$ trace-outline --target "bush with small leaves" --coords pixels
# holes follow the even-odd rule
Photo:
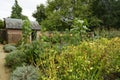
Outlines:
[[[77,45],[69,45],[65,47],[63,47],[61,51],[58,52],[56,48],[58,47],[56,46],[46,49],[48,50],[42,54],[40,54],[40,56],[37,61],[37,65],[40,69],[39,70],[41,79],[39,80],[120,80],[119,77],[120,79],[120,38],[116,37],[116,38],[109,39],[105,38],[97,39],[93,41],[82,41],[82,43]]]
[[[10,44],[6,44],[3,48],[5,52],[9,52],[8,53],[13,51],[17,49],[14,45]]]
[[[32,66],[24,66],[22,67],[17,67],[16,70],[14,70],[10,78],[10,80],[38,80],[39,77],[38,74],[37,70],[38,72],[37,68],[36,68]]]
[[[14,69],[19,66],[23,65],[26,61],[25,53],[24,55],[23,52],[19,50],[14,50],[16,51],[13,51],[10,53],[5,57],[6,63],[5,65],[8,67],[12,68],[13,69]]]

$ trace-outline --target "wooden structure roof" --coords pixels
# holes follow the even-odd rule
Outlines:
[[[21,19],[16,19],[10,18],[6,18],[4,19],[5,23],[5,28],[8,29],[22,29],[23,20]],[[40,30],[40,24],[39,26],[38,22],[34,21],[31,21],[31,28],[34,30]]]

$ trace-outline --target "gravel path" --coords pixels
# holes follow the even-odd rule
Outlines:
[[[9,69],[8,69],[4,66],[5,62],[5,59],[4,59],[7,54],[5,53],[4,53],[3,49],[3,45],[0,44],[0,80],[9,80],[9,76],[10,74]]]

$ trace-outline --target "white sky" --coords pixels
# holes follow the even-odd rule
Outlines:
[[[32,13],[36,10],[37,5],[42,4],[40,3],[46,4],[46,1],[48,0],[18,0],[18,4],[22,7],[22,14],[28,16],[29,19],[33,21],[36,20],[32,17]],[[0,19],[6,18],[10,16],[11,14],[12,6],[14,5],[14,1],[16,0],[0,0]]]

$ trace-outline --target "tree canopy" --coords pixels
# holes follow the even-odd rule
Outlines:
[[[28,19],[28,17],[22,14],[22,9],[19,5],[17,0],[15,0],[15,2],[13,6],[12,7],[11,16],[9,17],[14,18],[21,19],[25,20],[23,19]]]
[[[37,6],[37,10],[34,12],[32,16],[37,19],[35,20],[38,21],[40,23],[46,18],[45,11],[45,6],[42,4],[41,4]]]
[[[102,19],[102,24],[100,24],[106,27],[119,27],[120,25],[120,0],[93,0],[92,7],[93,15],[96,15],[101,21]]]
[[[73,19],[77,17],[77,18],[84,19],[91,15],[91,11],[90,11],[88,3],[90,2],[87,0],[82,1],[80,0],[48,0],[47,2],[47,6],[45,7],[41,7],[43,6],[42,4],[39,8],[38,6],[37,9],[36,14],[33,13],[33,17],[35,17],[37,21],[39,21],[42,26],[46,28],[48,30],[61,30],[70,29],[72,24]],[[42,21],[39,20],[43,19],[42,20]],[[43,15],[45,16],[40,16]],[[44,13],[41,13],[42,12]]]
[[[114,27],[119,26],[120,20],[120,2],[119,0],[47,0],[47,4],[45,7],[42,3],[39,7],[38,5],[37,8],[36,12],[33,13],[33,17],[42,25],[42,27],[46,28],[46,30],[60,30],[71,29],[71,25],[73,24],[73,20],[76,18],[84,20],[85,18],[88,22],[88,26],[91,27],[97,26],[97,27],[101,26],[110,27]]]

